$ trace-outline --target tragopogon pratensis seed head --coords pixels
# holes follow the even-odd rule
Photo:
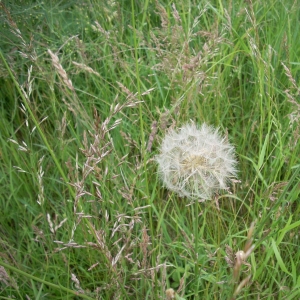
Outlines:
[[[160,153],[156,158],[158,165],[158,172],[165,186],[172,191],[176,192],[181,196],[185,196],[192,199],[211,199],[212,195],[220,189],[226,189],[230,177],[235,177],[236,173],[236,166],[237,162],[234,153],[234,147],[228,143],[227,138],[222,138],[216,129],[204,123],[201,127],[197,127],[194,123],[188,123],[180,128],[178,131],[174,130],[170,130],[166,135],[161,144]]]

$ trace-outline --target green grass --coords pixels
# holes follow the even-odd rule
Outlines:
[[[295,1],[174,1],[175,7],[169,1],[89,1],[71,1],[0,1],[0,87],[0,209],[0,299],[166,299],[169,287],[175,290],[175,299],[299,299],[300,295],[299,217],[300,145],[299,62],[300,54],[299,19],[300,5]],[[162,139],[170,126],[179,127],[190,120],[200,124],[204,122],[219,128],[235,147],[238,160],[238,182],[233,182],[229,191],[223,191],[209,202],[193,203],[166,190],[158,178],[155,157]],[[235,255],[239,250],[247,251],[252,244],[247,260],[239,261]],[[59,59],[59,64],[52,59],[48,49]]]

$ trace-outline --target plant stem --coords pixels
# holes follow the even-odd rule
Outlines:
[[[198,217],[199,211],[199,205],[198,201],[196,201],[195,206],[195,212],[194,216],[195,218],[194,227],[195,251],[195,281],[196,279],[195,286],[195,297],[197,297],[198,293],[198,277],[199,273],[198,256],[198,247],[199,235],[198,237],[199,229]]]

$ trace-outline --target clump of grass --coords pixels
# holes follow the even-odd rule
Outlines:
[[[299,4],[291,1],[236,1],[223,6],[222,2],[196,3],[178,0],[171,5],[154,2],[108,2],[102,5],[89,2],[56,4],[40,1],[23,1],[21,5],[0,3],[1,45],[0,88],[0,179],[1,185],[0,255],[1,297],[21,299],[41,298],[62,299],[73,297],[88,299],[199,299],[299,298],[299,280],[296,268],[300,261],[298,233],[300,208],[296,205],[299,195],[299,115],[297,75],[299,40],[297,36]],[[159,154],[161,139],[189,120],[197,124],[210,124],[228,135],[235,146],[236,157],[230,157],[239,161],[239,184],[232,183],[231,193],[218,194],[212,201],[187,203],[161,187],[154,157]],[[182,158],[178,164],[185,170],[192,168],[195,162],[203,166],[203,160],[194,154],[184,157],[186,151],[181,149]],[[225,186],[226,179],[234,173],[234,165],[228,164],[224,180],[214,171],[214,188],[206,196]],[[244,230],[256,219],[255,228],[251,225],[247,237]],[[219,149],[208,152],[208,156],[218,153]],[[187,150],[194,149],[191,142]]]

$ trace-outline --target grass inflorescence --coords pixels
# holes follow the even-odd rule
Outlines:
[[[0,180],[1,184],[0,205],[0,297],[7,299],[296,299],[300,297],[299,215],[300,148],[299,61],[300,54],[299,23],[300,4],[296,1],[176,1],[172,3],[161,1],[59,1],[44,1],[0,2],[0,106]],[[171,143],[172,150],[163,148],[165,142]]]

